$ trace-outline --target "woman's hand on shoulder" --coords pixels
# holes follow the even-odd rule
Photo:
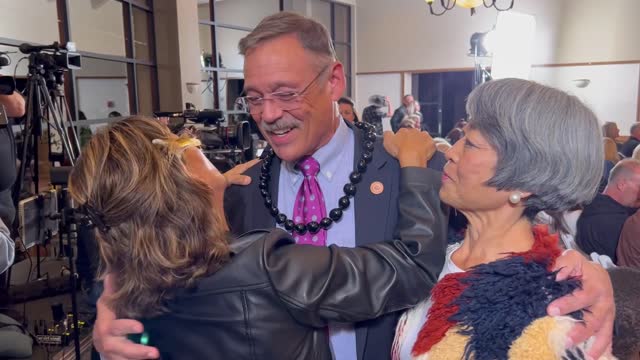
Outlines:
[[[384,146],[387,152],[399,161],[401,167],[426,167],[428,162],[432,157],[436,150],[435,144],[429,133],[416,129],[402,128],[396,133],[389,131],[384,131]]]
[[[233,185],[248,185],[251,183],[251,179],[249,176],[243,175],[244,172],[256,164],[261,160],[259,159],[255,159],[236,166],[223,174],[226,182],[226,187]]]

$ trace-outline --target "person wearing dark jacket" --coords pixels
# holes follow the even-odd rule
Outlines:
[[[393,132],[397,132],[400,128],[400,124],[406,116],[414,114],[416,111],[415,106],[415,102],[414,97],[410,94],[405,94],[402,99],[402,105],[395,110],[392,117],[391,116],[390,124]]]
[[[419,156],[399,157],[401,172],[397,234],[396,240],[352,248],[297,245],[290,234],[279,229],[253,231],[227,242],[227,226],[222,213],[222,195],[228,182],[195,147],[198,140],[176,136],[155,121],[141,118],[130,118],[113,125],[94,136],[86,147],[70,176],[70,192],[96,227],[102,263],[109,274],[106,292],[113,292],[109,302],[119,316],[142,319],[145,329],[145,343],[157,347],[162,359],[333,359],[327,329],[328,321],[352,322],[370,319],[413,306],[427,295],[437,276],[433,264],[442,265],[441,253],[432,251],[433,246],[444,246],[445,235],[436,224],[445,222],[438,198],[439,172],[425,168],[436,147],[428,135],[415,130],[393,135],[421,150]]]
[[[630,129],[630,136],[628,140],[622,145],[620,151],[626,158],[632,157],[634,149],[640,144],[640,123],[634,123]]]
[[[369,97],[369,101],[370,105],[364,108],[363,113],[362,120],[374,126],[377,135],[382,135],[383,129],[382,122],[383,118],[391,116],[392,111],[390,101],[388,97],[384,97],[380,95],[373,95]]]
[[[608,184],[603,193],[597,195],[593,201],[585,207],[578,220],[577,227],[576,241],[581,250],[588,254],[593,252],[610,257],[614,263],[617,263],[616,251],[623,226],[628,217],[632,215],[634,211],[640,204],[640,160],[626,159],[621,161],[611,170]]]
[[[620,266],[631,267],[640,270],[640,210],[639,210],[627,219],[622,229],[617,248],[617,257],[618,263],[616,264]]]

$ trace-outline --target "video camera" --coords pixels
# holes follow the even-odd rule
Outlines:
[[[75,43],[69,42],[63,45],[57,42],[55,42],[49,45],[33,45],[26,43],[21,44],[19,47],[20,52],[30,55],[30,64],[37,66],[42,66],[45,71],[68,70],[81,69],[81,55],[75,52],[76,50]]]
[[[171,124],[170,126],[172,129],[184,126],[187,120],[197,123],[204,123],[206,126],[217,125],[224,120],[224,114],[222,111],[210,109],[198,110],[192,107],[192,104],[188,103],[187,105],[187,109],[179,112],[157,112],[153,114],[158,117],[164,117],[169,118]],[[173,119],[179,120],[177,122]]]
[[[204,126],[197,128],[197,135],[205,149],[214,149],[224,147],[238,147],[245,150],[251,147],[250,127],[248,121],[238,121],[231,125],[222,125],[225,119],[225,115],[223,111],[212,109],[196,110],[194,104],[186,103],[186,110],[175,112],[156,112],[154,115],[160,118],[164,117],[169,119],[169,128],[175,133],[181,132],[187,124],[187,121],[197,124],[201,124]]]
[[[253,142],[251,135],[251,129],[248,121],[241,121],[235,120],[226,125],[223,125],[225,118],[224,112],[212,109],[196,110],[193,104],[187,102],[185,111],[173,112],[157,112],[153,114],[160,118],[169,118],[169,127],[173,133],[179,133],[184,131],[188,121],[193,123],[189,130],[201,141],[203,153],[222,171],[228,170],[236,164],[253,159],[251,150]]]

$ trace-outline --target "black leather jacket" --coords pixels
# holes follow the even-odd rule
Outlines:
[[[443,264],[442,252],[429,250],[445,247],[445,235],[437,224],[446,220],[439,209],[439,173],[430,169],[403,168],[401,178],[397,240],[353,248],[295,245],[289,234],[281,230],[253,231],[237,239],[232,245],[234,255],[231,261],[219,271],[201,280],[195,288],[182,291],[168,306],[169,312],[157,318],[143,320],[151,345],[159,348],[164,359],[332,359],[327,328],[328,321],[357,322],[411,307],[427,297]],[[380,354],[380,359],[389,358],[390,354]]]

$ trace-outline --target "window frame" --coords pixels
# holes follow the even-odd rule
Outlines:
[[[152,75],[151,93],[152,99],[152,111],[158,111],[159,105],[154,23],[154,13],[153,0],[113,0],[122,4],[122,14],[123,18],[126,56],[120,56],[84,51],[80,49],[76,52],[85,58],[110,61],[127,64],[127,80],[129,96],[129,107],[131,115],[139,113],[139,98],[138,94],[139,84],[136,66],[141,65],[150,67]],[[134,9],[141,10],[147,13],[149,21],[147,25],[149,38],[150,54],[150,60],[136,59],[134,40]],[[71,29],[70,0],[56,0],[58,27],[58,42],[62,44],[73,40]],[[74,119],[78,119],[78,96],[76,86],[77,70],[70,70],[65,73],[65,93],[71,112],[74,116]],[[0,37],[0,45],[12,46],[17,47],[21,44],[27,42],[19,39],[5,38]],[[114,119],[92,119],[92,123],[101,123],[112,121]],[[81,124],[90,124],[86,121]]]
[[[345,92],[345,96],[352,96],[353,90],[353,48],[352,44],[353,34],[353,6],[333,0],[312,0],[330,4],[331,24],[330,32],[334,48],[338,45],[347,47],[349,55],[349,64],[345,64],[345,68],[350,71],[345,71],[345,77],[348,85]],[[216,39],[217,34],[216,29],[223,28],[250,32],[254,28],[245,26],[241,26],[218,21],[216,20],[215,5],[215,0],[208,0],[209,14],[209,20],[199,19],[197,25],[209,25],[211,34],[211,46],[212,62],[215,66],[201,67],[201,73],[211,73],[212,80],[213,102],[213,107],[220,110],[220,90],[219,85],[220,73],[242,73],[244,69],[223,68],[219,67],[219,60]],[[346,39],[350,40],[347,42],[335,41],[336,29],[336,9],[341,7],[346,9],[348,22]],[[285,0],[279,0],[279,11],[285,11]],[[246,114],[242,111],[226,111],[227,114]],[[206,108],[212,104],[202,104]]]

